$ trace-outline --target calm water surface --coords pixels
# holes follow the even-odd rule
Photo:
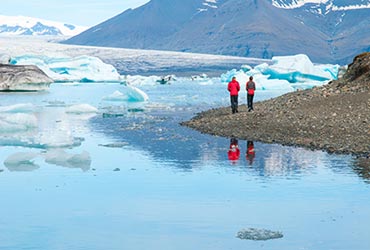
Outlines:
[[[229,153],[231,138],[213,137],[179,126],[179,122],[188,119],[197,112],[208,108],[228,105],[229,99],[224,84],[202,84],[184,80],[180,80],[170,85],[149,85],[139,86],[151,97],[148,103],[133,103],[103,100],[117,90],[124,92],[125,86],[116,84],[95,84],[75,86],[52,85],[50,91],[42,93],[1,93],[1,106],[32,102],[37,107],[33,112],[38,120],[38,127],[26,132],[1,131],[0,136],[1,149],[0,154],[0,249],[49,249],[113,249],[295,249],[351,249],[364,250],[370,249],[370,187],[368,162],[344,155],[330,155],[324,152],[254,142],[254,155],[247,141],[238,140],[239,153]],[[245,228],[266,229],[283,232],[284,238],[265,241],[242,240],[236,237],[237,232]],[[100,109],[98,114],[68,114],[64,111],[69,105],[87,103]],[[260,100],[279,95],[285,91],[260,91],[256,97]],[[75,143],[67,147],[54,146],[70,140]],[[39,137],[51,144],[35,143]],[[240,102],[245,103],[245,97],[241,94]]]

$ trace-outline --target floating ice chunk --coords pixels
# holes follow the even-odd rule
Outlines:
[[[4,164],[10,171],[32,171],[39,168],[40,167],[36,164],[35,164],[33,160],[38,156],[38,153],[22,152],[18,152],[16,153],[11,155],[5,159]]]
[[[128,101],[131,102],[141,102],[148,101],[149,99],[148,95],[143,91],[136,87],[129,85],[127,87],[127,91]]]
[[[256,240],[254,241],[261,240],[267,240],[281,238],[283,237],[283,234],[281,232],[277,231],[273,231],[265,229],[249,228],[245,229],[243,229],[238,232],[236,236],[237,238],[251,240]]]
[[[35,106],[32,104],[27,103],[23,104],[18,104],[7,106],[0,106],[0,113],[21,113],[34,112],[35,110]]]
[[[24,55],[13,58],[11,62],[12,64],[21,65],[35,65],[42,69],[45,73],[55,81],[66,82],[64,81],[79,82],[105,82],[109,81],[120,82],[121,78],[116,69],[111,65],[105,63],[96,57],[88,56],[81,56],[73,58],[67,57],[50,57],[38,55]]]
[[[79,168],[83,170],[84,171],[86,171],[90,169],[91,162],[91,158],[89,153],[85,151],[79,154],[74,154],[68,153],[63,150],[59,149],[56,149],[45,153],[44,158],[45,156],[45,162],[55,165],[70,168]]]
[[[148,101],[149,98],[147,94],[138,88],[131,85],[127,85],[125,89],[124,93],[120,92],[121,91],[116,91],[110,95],[108,96],[103,97],[103,100],[108,101],[118,101],[137,102],[141,102]]]
[[[253,68],[251,66],[247,65],[243,65],[241,66],[241,70],[243,70],[245,72],[251,71]]]
[[[129,98],[128,97],[119,91],[115,91],[115,92],[108,96],[103,97],[103,100],[110,101],[125,101]]]
[[[80,114],[93,113],[97,113],[99,112],[98,109],[88,104],[77,104],[66,108],[66,113]]]
[[[36,128],[38,125],[37,119],[35,115],[31,114],[18,113],[14,114],[10,113],[10,114],[3,115],[5,114],[0,114],[0,132],[11,132],[26,131],[30,129]]]

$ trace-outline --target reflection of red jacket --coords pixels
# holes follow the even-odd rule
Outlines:
[[[249,144],[247,149],[246,156],[246,157],[250,164],[252,164],[255,157],[255,151],[254,146],[252,143],[250,146]]]
[[[240,85],[238,81],[234,80],[232,80],[232,81],[228,83],[228,91],[229,91],[231,96],[237,96],[240,89]]]
[[[238,160],[240,157],[240,148],[239,150],[238,146],[232,145],[228,152],[228,159],[234,161],[234,160]]]

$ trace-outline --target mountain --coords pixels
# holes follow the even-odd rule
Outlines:
[[[79,26],[57,22],[40,19],[31,17],[17,16],[8,16],[0,15],[0,35],[32,35],[37,36],[42,35],[65,36],[74,36],[79,34],[87,29],[87,27]]]
[[[307,54],[313,62],[347,64],[351,62],[354,56],[370,49],[370,0],[186,0],[152,0],[146,4],[136,9],[130,9],[64,42],[73,44],[145,49],[169,50],[263,58],[271,58],[272,56],[289,55],[301,53]]]

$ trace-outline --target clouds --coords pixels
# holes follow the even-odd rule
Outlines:
[[[49,20],[69,23],[77,25],[89,26],[93,26],[110,18],[124,11],[129,8],[136,8],[150,1],[148,0],[109,0],[105,1],[97,0],[91,0],[87,1],[81,0],[35,0],[31,1],[17,0],[12,0],[1,4],[0,14],[12,16],[17,15],[36,17]]]

